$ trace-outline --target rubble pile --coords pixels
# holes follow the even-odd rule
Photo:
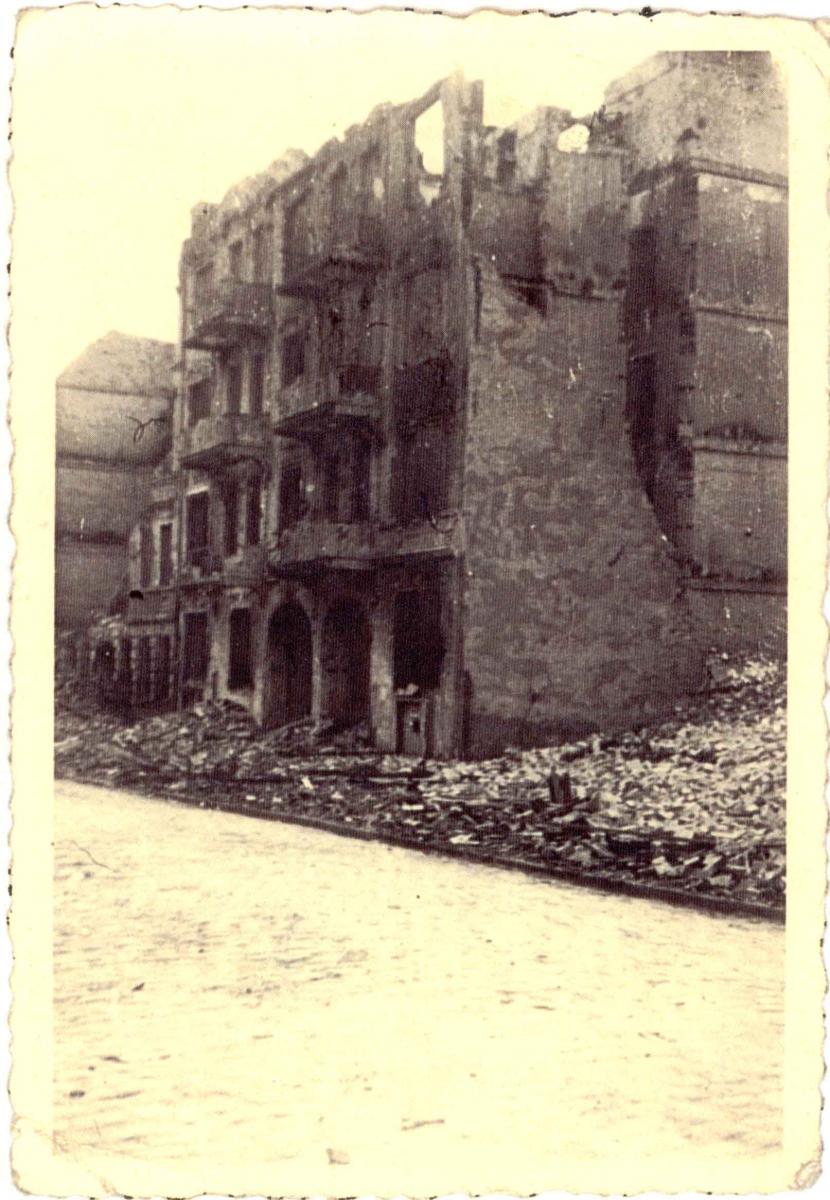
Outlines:
[[[658,725],[539,750],[507,751],[501,758],[483,762],[425,762],[368,751],[368,729],[341,731],[305,720],[270,732],[260,730],[241,707],[225,702],[147,718],[127,727],[102,713],[90,718],[59,709],[56,720],[56,774],[161,794],[200,797],[202,804],[329,822],[426,848],[462,848],[491,858],[547,865],[556,873],[781,908],[785,890],[785,702],[783,669],[776,664],[755,662],[736,666],[725,663],[707,694],[677,707],[671,720]]]

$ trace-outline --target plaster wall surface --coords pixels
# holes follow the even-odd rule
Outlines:
[[[705,574],[742,579],[762,578],[785,579],[787,566],[786,523],[787,489],[787,461],[784,447],[750,446],[713,441],[708,444],[696,444],[694,480],[695,503],[694,558]]]
[[[80,463],[72,460],[59,459],[56,468],[56,532],[82,537],[108,536],[112,539],[125,543],[133,523],[138,519],[147,502],[151,470],[128,464],[120,465]]]
[[[709,648],[726,653],[746,653],[777,657],[787,657],[787,602],[786,589],[780,586],[758,584],[699,580],[693,582],[688,591],[688,600],[700,637]]]
[[[506,744],[629,722],[638,714],[658,711],[698,680],[701,663],[678,572],[635,471],[624,424],[623,353],[618,338],[618,306],[610,302],[559,296],[545,319],[511,296],[491,272],[484,277],[479,339],[471,348],[464,493],[466,552],[464,665],[471,678],[470,754],[488,753]]]
[[[114,596],[124,582],[126,569],[126,552],[123,544],[109,544],[59,541],[56,546],[55,570],[56,574],[56,601],[55,622],[58,629],[79,627],[89,623],[107,600]]]
[[[705,435],[722,433],[731,428],[740,428],[764,440],[785,440],[787,431],[787,361],[788,349],[786,325],[769,323],[750,316],[735,317],[713,312],[697,312],[695,319],[694,397],[692,421],[696,434]]]

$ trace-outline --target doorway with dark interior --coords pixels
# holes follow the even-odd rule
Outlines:
[[[353,726],[369,718],[370,702],[370,663],[371,629],[362,604],[355,599],[345,598],[336,602],[328,611],[323,621],[321,647],[322,694],[321,716],[342,728]]]
[[[294,601],[287,601],[275,610],[269,622],[267,640],[267,666],[264,711],[264,724],[275,728],[310,716],[312,703],[312,633],[310,621],[302,606]]]

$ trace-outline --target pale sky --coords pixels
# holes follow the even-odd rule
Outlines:
[[[116,8],[104,10],[85,5],[55,10],[29,10],[22,19],[16,44],[11,170],[15,204],[12,280],[13,321],[37,340],[34,360],[16,362],[18,382],[50,404],[55,376],[93,340],[112,329],[175,341],[177,326],[177,262],[181,242],[189,233],[189,209],[200,200],[218,201],[231,185],[263,168],[290,146],[313,152],[326,140],[365,118],[377,102],[412,99],[457,67],[485,82],[485,120],[495,125],[509,122],[542,102],[583,111],[596,107],[606,84],[648,54],[648,45],[586,35],[571,20],[485,16],[466,20],[401,12],[363,15],[262,10],[235,11]],[[641,31],[652,24],[635,18]]]

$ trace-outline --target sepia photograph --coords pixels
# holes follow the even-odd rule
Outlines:
[[[770,1192],[812,1185],[819,1175],[824,801],[823,640],[827,228],[813,245],[801,230],[826,219],[827,41],[806,22],[728,17],[442,14],[69,6],[20,14],[12,86],[11,424],[15,443],[16,633],[13,1031],[16,1182],[44,1195],[315,1195],[668,1191]]]

